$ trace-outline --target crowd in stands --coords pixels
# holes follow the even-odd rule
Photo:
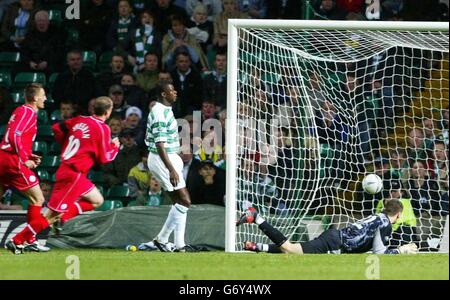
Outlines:
[[[120,137],[122,147],[116,160],[102,169],[105,188],[118,185],[128,186],[131,198],[139,205],[159,205],[168,201],[155,178],[147,170],[146,158],[148,154],[144,142],[147,117],[151,103],[158,97],[157,84],[163,81],[172,81],[179,97],[173,108],[175,117],[185,119],[192,128],[194,111],[200,111],[202,121],[216,119],[224,125],[226,114],[227,60],[227,20],[231,18],[275,19],[302,19],[307,13],[301,0],[81,0],[80,20],[64,19],[66,1],[52,0],[2,0],[0,4],[0,53],[20,53],[18,61],[0,70],[10,81],[0,81],[0,126],[6,124],[12,111],[20,102],[20,92],[13,83],[16,75],[25,72],[44,73],[46,80],[48,122],[56,122],[81,114],[92,114],[91,100],[104,94],[113,100],[114,108],[112,116],[108,121],[113,137]],[[415,217],[430,212],[429,222],[442,222],[442,216],[448,213],[448,107],[442,111],[442,125],[431,119],[424,119],[421,128],[412,128],[408,133],[408,143],[405,150],[397,149],[389,153],[373,153],[369,156],[346,157],[347,153],[356,153],[347,147],[354,136],[342,113],[324,92],[324,77],[311,70],[308,91],[315,112],[320,144],[333,152],[334,162],[322,177],[351,178],[346,172],[353,174],[365,171],[359,166],[376,157],[375,172],[395,188],[387,185],[386,190],[394,193],[383,197],[404,197],[410,200]],[[242,182],[251,193],[246,196],[251,203],[253,197],[259,197],[271,213],[283,215],[289,207],[288,200],[297,197],[287,185],[298,183],[284,179],[300,177],[294,158],[298,155],[294,142],[297,130],[289,127],[292,121],[283,120],[288,124],[276,133],[278,141],[275,149],[268,149],[269,155],[260,154],[246,157],[241,168],[250,178]],[[314,19],[345,20],[405,20],[426,21],[447,20],[448,1],[392,0],[380,0],[378,8],[368,8],[364,0],[311,0],[310,17]],[[358,118],[360,153],[368,153],[382,147],[373,144],[387,131],[379,128],[393,128],[395,118],[402,115],[392,108],[397,104],[394,92],[387,90],[385,86],[393,86],[375,75],[368,86],[361,87],[361,66],[357,66],[342,79],[342,101],[357,94],[361,97]],[[226,157],[222,148],[207,154],[201,146],[194,153],[191,146],[202,144],[194,140],[181,155],[185,166],[183,173],[194,204],[208,204],[224,205]],[[284,115],[288,113],[270,111],[260,104],[271,100],[280,104],[297,101],[302,95],[298,89],[292,88],[282,92],[284,99],[272,99],[270,91],[255,70],[252,84],[258,91],[251,105],[238,107],[242,116],[247,114],[265,119],[277,113]],[[299,122],[300,110],[287,118]],[[202,139],[211,138],[214,132],[202,132]],[[347,167],[344,162],[358,162]],[[224,146],[225,132],[220,139]],[[250,179],[255,171],[259,177]],[[52,142],[47,140],[49,149]],[[383,73],[388,79],[393,77]]]

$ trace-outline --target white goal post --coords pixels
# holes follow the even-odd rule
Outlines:
[[[379,201],[393,195],[397,182],[401,184],[404,200],[409,211],[402,226],[394,228],[398,234],[396,238],[399,243],[414,236],[421,249],[427,251],[440,243],[448,245],[448,227],[445,221],[448,211],[448,180],[448,158],[437,160],[434,151],[443,144],[448,153],[448,52],[449,23],[427,22],[324,21],[233,19],[228,22],[228,69],[226,141],[226,208],[225,251],[230,252],[241,251],[243,241],[269,242],[253,223],[235,227],[238,216],[249,206],[254,206],[267,220],[295,242],[311,239],[330,226],[338,227],[380,210]],[[365,174],[381,172],[387,193],[373,196],[365,195],[361,190],[360,183]],[[423,194],[425,186],[415,188],[415,178],[420,186],[424,182],[420,176],[425,176],[427,195]]]

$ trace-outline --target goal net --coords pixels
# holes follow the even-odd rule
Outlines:
[[[448,23],[291,21],[276,21],[232,20],[229,25],[229,83],[227,137],[227,206],[226,251],[240,251],[244,241],[270,242],[255,224],[246,224],[236,228],[235,221],[246,208],[252,206],[273,225],[295,242],[310,240],[329,227],[341,228],[349,223],[382,210],[384,201],[394,198],[402,199],[405,208],[401,222],[395,225],[391,247],[413,241],[417,243],[422,251],[438,251],[444,238],[448,205]],[[376,173],[383,179],[384,191],[376,195],[364,194],[361,184],[363,177],[370,173]]]

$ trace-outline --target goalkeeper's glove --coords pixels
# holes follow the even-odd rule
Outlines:
[[[403,245],[399,247],[398,246],[398,250],[400,254],[416,254],[418,252],[418,248],[416,244],[414,243],[408,243],[410,244]]]

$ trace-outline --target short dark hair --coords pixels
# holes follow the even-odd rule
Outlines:
[[[94,114],[98,116],[103,116],[109,109],[113,107],[113,103],[111,99],[110,98],[105,96],[101,96],[101,97],[96,98],[94,102]]]
[[[174,84],[168,81],[162,81],[158,83],[157,88],[160,101],[161,99],[162,101],[162,97],[161,95],[162,93],[167,91],[169,85],[173,85]]]
[[[388,216],[393,216],[397,214],[398,213],[403,211],[403,204],[397,199],[390,199],[389,201],[385,202],[383,211],[382,212]]]
[[[33,99],[43,87],[41,84],[37,83],[32,83],[27,86],[26,87],[24,91],[25,97],[26,102],[31,102]]]

